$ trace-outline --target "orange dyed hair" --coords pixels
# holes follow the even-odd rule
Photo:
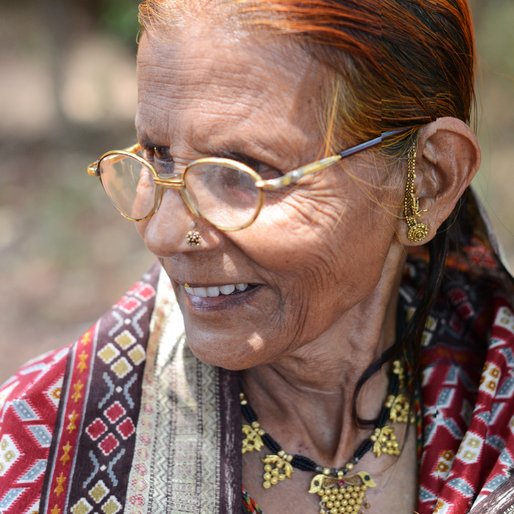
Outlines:
[[[211,13],[216,10],[230,9],[231,19],[234,14],[244,24],[292,37],[313,56],[334,71],[331,89],[324,100],[327,107],[326,129],[331,133],[332,147],[340,149],[341,141],[361,141],[390,129],[409,126],[419,126],[444,116],[452,116],[469,123],[474,102],[474,38],[471,18],[467,0],[316,0],[312,1],[286,0],[144,0],[140,6],[140,20],[144,28],[173,25],[174,19],[190,11]],[[403,134],[399,139],[409,139]]]

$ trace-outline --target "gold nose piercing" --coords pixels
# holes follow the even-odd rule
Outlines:
[[[193,230],[188,231],[185,237],[187,244],[191,247],[200,246],[201,244],[201,235],[197,230],[193,229]],[[195,226],[196,228],[196,223]]]

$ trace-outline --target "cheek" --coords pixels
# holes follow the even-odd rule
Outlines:
[[[247,255],[252,256],[264,267],[276,271],[300,272],[304,274],[319,274],[318,278],[329,277],[335,273],[338,268],[360,259],[359,252],[365,252],[375,245],[379,247],[391,238],[392,220],[386,220],[387,215],[382,208],[371,205],[368,199],[357,193],[353,198],[333,195],[336,189],[329,191],[306,191],[299,189],[277,201],[273,201],[264,207],[255,223],[243,232],[232,236]],[[377,223],[389,224],[389,231]]]
[[[277,289],[282,289],[283,299],[287,303],[286,296],[291,298],[291,304],[307,304],[312,312],[317,312],[331,303],[345,308],[359,301],[371,292],[380,279],[385,261],[393,240],[395,231],[394,218],[380,205],[373,204],[358,191],[351,197],[336,196],[330,192],[313,194],[298,190],[282,199],[265,207],[256,223],[247,229],[247,234],[241,233],[238,244],[248,256],[252,257],[259,266],[269,273],[271,281],[276,281]]]

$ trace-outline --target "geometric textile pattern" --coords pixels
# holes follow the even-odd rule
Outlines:
[[[502,296],[501,283],[495,284],[490,277],[479,279],[470,288],[470,280],[462,266],[458,269],[451,269],[443,282],[443,297],[447,301],[437,303],[432,310],[432,316],[443,321],[430,336],[430,344],[422,348],[422,363],[423,435],[419,502],[416,511],[421,514],[438,513],[466,513],[507,480],[514,465],[514,440],[512,427],[514,376],[514,318],[508,295]],[[411,261],[411,276],[419,272]],[[413,288],[406,296],[415,297]]]
[[[237,374],[202,363],[191,352],[185,341],[182,315],[176,302],[170,301],[173,297],[169,281],[163,274],[152,319],[152,331],[147,349],[148,354],[136,441],[124,514],[138,514],[143,512],[196,514],[201,513],[217,514],[241,512],[241,443],[238,419],[239,408],[235,400],[239,392],[239,379]]]
[[[118,301],[73,347],[69,360],[69,371],[61,395],[62,406],[59,412],[58,427],[52,443],[49,469],[41,505],[44,512],[58,513],[71,512],[75,514],[92,512],[110,514],[115,514],[123,510],[128,474],[130,468],[140,404],[140,391],[144,368],[149,327],[156,292],[154,285],[160,266],[155,266]]]
[[[167,388],[159,388],[158,381],[167,377],[147,375],[144,390],[152,390],[153,399],[139,412],[150,315],[153,309],[157,268],[124,295],[121,301],[71,348],[50,353],[28,364],[0,388],[0,512],[8,514],[32,513],[61,514],[67,513],[170,512],[165,509],[146,510],[141,507],[151,501],[167,502],[166,490],[170,486],[179,502],[181,486],[191,487],[180,473],[170,475],[170,468],[182,469],[192,464],[171,453],[165,438],[158,438],[160,453],[146,452],[153,443],[146,437],[150,432],[165,434],[167,424],[171,419],[175,428],[183,422],[167,407],[178,400],[170,393],[180,389],[175,382]],[[465,264],[459,263],[446,271],[440,296],[433,309],[423,342],[421,361],[422,373],[421,396],[423,427],[419,496],[417,511],[421,514],[483,512],[479,505],[494,499],[495,494],[510,483],[509,475],[514,466],[514,315],[508,299],[502,296],[502,284],[493,282],[493,277],[467,276]],[[210,448],[206,454],[224,449],[241,434],[234,421],[239,411],[237,383],[230,385],[223,380],[229,373],[219,372],[219,384],[205,382],[200,389],[220,397],[219,413],[227,415],[229,405],[236,405],[231,418],[225,416],[219,426],[210,418],[202,419],[195,430],[211,431],[221,438],[220,448]],[[415,307],[416,294],[425,284],[426,264],[409,256],[400,296],[402,309],[407,312]],[[241,456],[239,452],[226,459],[220,452],[216,470],[208,466],[198,468],[199,483],[231,476],[232,496],[241,495],[240,485],[224,466],[238,467]],[[467,253],[482,262],[494,263],[494,259],[476,249]],[[158,497],[153,498],[146,493],[155,486],[154,481],[163,483]],[[254,505],[249,512],[261,512],[248,495],[242,506]],[[177,432],[173,436],[189,445],[189,435]],[[129,472],[134,481],[127,499],[127,479]],[[225,512],[226,502],[208,512]],[[198,439],[201,449],[211,438]],[[205,380],[203,373],[195,373],[195,380]],[[167,482],[168,476],[177,477],[176,483]],[[172,377],[176,381],[185,378],[177,373]],[[194,409],[194,403],[181,405]],[[156,411],[150,408],[155,400]],[[136,493],[145,490],[145,497]]]
[[[27,363],[12,377],[0,387],[0,512],[6,514],[37,513],[49,453],[49,449],[55,423],[66,362],[69,350],[67,348],[48,353]]]
[[[439,301],[433,308],[422,339],[422,379],[421,390],[423,423],[424,431],[421,442],[422,449],[418,505],[415,511],[421,514],[514,514],[513,490],[514,478],[514,322],[511,293],[503,293],[502,282],[504,275],[495,282],[494,273],[484,278],[466,276],[473,264],[493,270],[499,265],[487,247],[472,239],[469,247],[463,250],[470,261],[456,263],[445,276]],[[406,315],[414,310],[416,293],[423,281],[426,264],[409,258],[406,275],[411,279],[403,281],[401,296]],[[243,512],[262,514],[261,510],[243,489]]]

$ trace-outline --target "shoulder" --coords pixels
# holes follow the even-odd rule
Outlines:
[[[54,369],[64,362],[70,350],[70,344],[63,347],[46,352],[28,361],[21,366],[17,372],[4,382],[0,384],[0,409],[3,407],[5,399],[15,391],[23,391],[35,384],[39,383],[48,373],[51,369]]]
[[[63,380],[70,347],[52,351],[30,361],[0,387],[0,512],[36,512],[38,503],[59,405]]]
[[[73,435],[73,465],[81,460],[79,438],[82,426],[88,427],[99,414],[99,400],[106,401],[119,391],[128,404],[122,411],[131,416],[132,424],[127,420],[123,426],[113,425],[114,429],[127,430],[136,422],[149,327],[154,307],[160,267],[155,266],[140,280],[73,345],[46,354],[29,362],[0,387],[0,513],[5,514],[34,513],[46,508],[50,490],[62,498],[75,492],[68,483],[67,495],[62,495],[59,488],[54,487],[55,469],[64,470],[55,480],[62,480],[62,476],[71,476],[71,446],[64,444],[64,450],[60,445],[63,436]],[[40,500],[44,496],[45,505],[39,506]]]
[[[54,411],[57,407],[59,402],[61,387],[68,355],[70,351],[70,346],[61,349],[50,351],[28,362],[21,367],[19,371],[0,386],[0,430],[4,430],[14,410],[19,420],[25,420],[36,415],[34,410]],[[36,405],[38,398],[43,402]]]

